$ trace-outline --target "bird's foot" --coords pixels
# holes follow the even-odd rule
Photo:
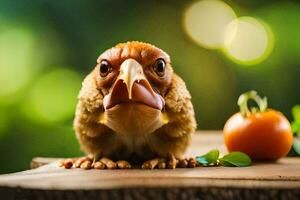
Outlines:
[[[156,168],[161,169],[166,169],[164,168],[172,169],[176,168],[178,161],[179,160],[174,157],[169,157],[168,159],[164,158],[157,157],[157,158],[152,159],[147,161],[142,164],[142,169],[152,169]]]
[[[197,166],[197,163],[195,159],[194,158],[184,159],[177,159],[173,156],[170,156],[168,159],[164,158],[156,158],[147,161],[142,164],[142,169],[155,169],[153,168],[163,169],[168,168],[166,169],[184,168],[193,168]]]
[[[142,165],[142,169],[153,169],[157,167],[158,168],[162,169],[166,168],[166,159],[164,158],[156,158],[149,160],[143,163]]]
[[[86,170],[91,169],[128,169],[132,168],[131,164],[127,161],[123,160],[119,160],[115,162],[109,158],[103,157],[100,159],[93,159],[89,157],[80,157],[82,158],[72,159],[66,159],[61,161],[60,165],[62,168],[69,169],[73,167],[77,168],[86,169]],[[142,169],[153,169],[155,168],[162,169],[189,168],[193,168],[199,166],[194,158],[184,159],[175,159],[177,158],[170,156],[172,157],[166,158],[158,157],[147,161],[142,164]]]
[[[131,167],[130,163],[127,161],[123,160],[119,160],[115,162],[108,158],[104,157],[99,160],[94,162],[93,167],[96,169],[106,169],[104,168],[109,169],[130,169]]]
[[[87,169],[91,169],[92,167],[92,158],[88,157],[80,157],[82,158],[77,158],[79,159],[75,160],[74,165],[75,168]]]
[[[68,169],[72,168],[74,166],[75,168],[88,169],[130,169],[131,167],[130,163],[124,160],[119,160],[116,162],[115,162],[108,158],[104,157],[103,157],[100,159],[95,158],[93,159],[89,157],[80,157],[82,158],[74,159],[67,159],[62,161],[60,165],[62,167]]]

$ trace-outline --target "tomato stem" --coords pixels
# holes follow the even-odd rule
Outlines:
[[[267,108],[267,99],[266,97],[262,98],[258,95],[256,91],[253,90],[251,91],[241,94],[238,100],[238,103],[237,103],[240,108],[240,110],[241,114],[245,117],[250,115],[251,114],[259,112],[264,112]],[[254,107],[250,110],[247,103],[250,99],[254,100],[258,106],[258,108]]]

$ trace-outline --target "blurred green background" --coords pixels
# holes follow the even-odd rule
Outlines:
[[[227,118],[237,111],[236,100],[241,93],[253,89],[268,97],[270,106],[281,111],[291,120],[291,108],[300,101],[300,3],[296,1],[275,1],[245,0],[225,1],[225,3],[216,2],[202,10],[199,1],[151,0],[144,1],[132,0],[123,1],[95,0],[86,1],[76,0],[57,1],[49,0],[18,0],[6,1],[0,0],[0,7],[0,164],[0,173],[4,173],[27,169],[31,158],[37,156],[61,157],[81,155],[72,127],[77,94],[81,86],[82,79],[94,67],[99,54],[119,42],[134,40],[149,42],[163,49],[170,54],[175,71],[183,78],[192,94],[199,129],[221,129]],[[245,23],[238,27],[246,27],[243,33],[243,29],[234,30],[234,39],[227,37],[226,42],[213,45],[214,37],[209,30],[215,31],[220,40],[223,36],[216,25],[224,23],[221,19],[239,18],[247,15],[258,21],[249,26]],[[218,16],[208,16],[214,13],[216,7]],[[242,17],[239,22],[245,22]]]

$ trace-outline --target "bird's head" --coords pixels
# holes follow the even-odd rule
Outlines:
[[[101,54],[97,60],[97,64],[94,70],[97,88],[104,94],[103,104],[104,112],[110,113],[110,116],[115,115],[112,119],[102,119],[102,122],[114,127],[110,127],[117,130],[116,125],[110,125],[112,123],[117,124],[113,120],[118,121],[116,119],[116,115],[127,115],[121,117],[132,121],[130,118],[128,109],[145,111],[144,114],[148,111],[161,114],[163,111],[165,104],[164,97],[171,83],[173,71],[168,54],[156,47],[147,43],[137,42],[129,42],[119,44]],[[133,112],[134,117],[140,117],[138,113]]]

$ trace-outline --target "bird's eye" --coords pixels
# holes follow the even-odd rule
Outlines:
[[[160,59],[157,60],[155,64],[154,69],[157,75],[161,77],[165,74],[165,68],[166,64],[164,60],[160,58]]]
[[[104,61],[101,61],[100,65],[99,69],[100,67],[100,75],[101,77],[105,77],[110,73],[111,69],[110,65],[109,64],[106,60],[102,60]]]

